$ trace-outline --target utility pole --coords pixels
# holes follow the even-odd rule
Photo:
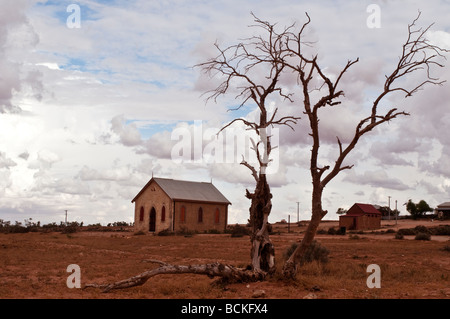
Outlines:
[[[390,220],[390,202],[391,196],[388,196],[388,220]]]
[[[297,224],[299,221],[299,203],[301,202],[297,202]]]
[[[398,213],[399,213],[397,209],[397,200],[395,200],[395,207],[396,213],[395,211],[396,216],[395,214],[396,218],[396,224],[397,226]]]
[[[65,223],[67,226],[67,214],[68,210],[65,210]]]

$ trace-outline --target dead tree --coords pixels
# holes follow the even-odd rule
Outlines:
[[[448,51],[430,43],[426,38],[426,33],[432,25],[425,28],[418,28],[416,24],[420,16],[420,11],[418,15],[408,27],[408,33],[406,41],[403,45],[401,55],[397,64],[391,74],[387,75],[381,92],[374,100],[371,108],[371,112],[356,125],[353,137],[347,145],[343,144],[338,136],[336,143],[339,153],[333,166],[319,164],[320,130],[318,111],[324,112],[326,108],[339,107],[344,93],[339,87],[340,81],[345,74],[359,59],[351,60],[346,63],[334,81],[325,74],[318,62],[317,56],[307,57],[303,54],[303,32],[310,22],[310,17],[306,13],[307,21],[298,33],[290,33],[286,41],[287,50],[295,59],[295,63],[290,62],[285,66],[297,74],[303,98],[302,108],[309,121],[312,144],[310,163],[310,171],[313,185],[312,196],[312,213],[311,220],[300,244],[284,265],[283,270],[284,275],[291,278],[296,274],[302,256],[313,240],[320,222],[327,212],[322,205],[322,198],[324,187],[342,171],[351,169],[354,165],[343,165],[344,161],[350,152],[354,149],[361,137],[380,125],[401,116],[406,116],[410,114],[392,107],[386,112],[380,113],[380,103],[388,96],[398,92],[405,93],[405,98],[411,96],[428,84],[441,85],[445,82],[432,77],[430,72],[432,67],[443,67],[439,60],[444,57],[443,53]],[[410,77],[423,70],[423,78],[414,86],[410,88],[398,84],[399,80]],[[315,89],[312,79],[320,79],[320,91],[324,94],[314,102],[310,92]]]
[[[275,252],[274,247],[269,237],[268,220],[272,207],[272,196],[267,178],[266,170],[271,160],[272,143],[269,128],[276,126],[287,126],[292,128],[291,124],[296,124],[299,117],[292,115],[277,117],[278,106],[270,113],[268,109],[268,100],[271,95],[275,94],[285,100],[292,102],[290,95],[285,93],[279,84],[280,77],[283,73],[285,68],[285,59],[291,54],[286,50],[284,38],[292,26],[282,29],[281,32],[277,32],[274,25],[260,19],[253,15],[256,26],[263,29],[264,36],[253,36],[236,45],[221,49],[217,43],[215,45],[219,53],[217,57],[198,65],[211,76],[218,76],[224,80],[216,88],[209,92],[209,99],[216,101],[219,96],[230,93],[231,89],[239,88],[236,98],[241,98],[242,102],[237,109],[249,102],[255,104],[259,113],[259,118],[255,121],[243,118],[238,118],[233,120],[221,129],[222,131],[237,122],[243,123],[247,129],[256,132],[257,140],[252,140],[252,149],[256,155],[257,162],[254,166],[244,158],[241,163],[250,170],[256,184],[254,192],[246,191],[246,197],[252,201],[249,209],[251,233],[251,267],[254,272],[265,274],[275,272]]]
[[[386,112],[380,113],[380,104],[386,97],[398,92],[404,93],[406,98],[411,96],[428,84],[441,85],[445,82],[431,76],[431,67],[444,67],[438,60],[444,57],[443,53],[448,51],[431,44],[426,38],[426,33],[432,25],[424,29],[417,28],[416,24],[421,14],[408,25],[408,35],[398,62],[391,74],[387,75],[381,92],[373,102],[370,113],[357,124],[350,142],[345,146],[338,136],[335,143],[339,153],[333,166],[319,164],[320,130],[318,111],[341,106],[344,91],[340,89],[339,85],[342,78],[359,59],[348,61],[334,80],[327,76],[319,64],[317,56],[307,57],[304,53],[303,46],[312,44],[303,40],[304,32],[311,21],[307,13],[307,22],[303,24],[299,32],[294,32],[295,24],[285,28],[280,33],[276,32],[274,25],[254,17],[257,26],[263,29],[267,37],[259,36],[251,37],[236,45],[222,49],[216,44],[219,56],[197,66],[210,74],[219,76],[224,80],[216,88],[209,92],[208,99],[216,99],[237,89],[237,98],[243,99],[238,109],[249,102],[255,103],[259,111],[259,118],[256,122],[245,118],[238,118],[225,125],[221,131],[239,121],[257,134],[259,140],[253,141],[253,148],[257,158],[257,165],[253,165],[244,158],[241,163],[250,170],[256,184],[254,192],[246,191],[246,195],[251,201],[250,209],[251,239],[251,268],[240,268],[218,263],[179,266],[157,261],[161,266],[125,280],[110,284],[89,284],[85,287],[99,287],[107,291],[135,286],[144,284],[149,278],[159,274],[201,274],[213,277],[217,276],[230,281],[251,281],[264,279],[269,273],[274,271],[274,248],[268,233],[268,219],[272,206],[271,200],[272,196],[266,174],[272,149],[271,138],[267,128],[278,125],[291,127],[301,118],[293,115],[277,116],[278,107],[270,114],[267,105],[268,97],[274,95],[293,102],[292,94],[282,88],[280,79],[288,72],[296,74],[300,93],[303,97],[301,108],[308,119],[312,141],[310,168],[313,187],[312,196],[312,213],[311,220],[300,244],[284,265],[283,274],[288,278],[293,278],[297,272],[302,256],[314,239],[318,226],[327,212],[322,205],[322,198],[324,187],[341,172],[352,168],[353,165],[343,165],[344,160],[355,147],[362,136],[370,132],[378,126],[408,113],[393,107]],[[424,78],[411,88],[398,85],[398,81],[420,72],[424,71]],[[324,93],[314,101],[313,91]],[[321,83],[317,87],[317,78]]]
[[[283,100],[292,101],[289,94],[285,93],[279,84],[279,80],[285,68],[285,59],[290,53],[286,51],[284,37],[292,26],[284,29],[279,34],[273,25],[254,16],[256,27],[263,29],[263,35],[245,39],[240,43],[223,49],[216,43],[218,55],[206,62],[196,65],[210,76],[219,76],[223,80],[217,87],[207,93],[207,101],[212,100],[216,101],[220,96],[231,93],[237,88],[236,99],[242,99],[238,109],[249,103],[255,103],[260,117],[256,120],[241,118],[236,118],[220,129],[219,133],[238,122],[243,123],[246,128],[256,133],[256,138],[252,140],[252,149],[255,153],[257,162],[253,164],[243,157],[240,164],[248,168],[256,183],[255,190],[251,192],[246,190],[245,196],[251,200],[250,210],[251,239],[251,267],[241,268],[219,263],[215,263],[199,265],[172,265],[156,260],[151,261],[162,265],[161,266],[124,280],[109,284],[87,284],[85,288],[91,287],[102,288],[104,292],[119,289],[142,285],[151,277],[161,274],[182,274],[189,273],[206,275],[210,277],[220,277],[226,282],[245,282],[261,280],[275,271],[275,250],[269,236],[268,220],[272,207],[272,197],[266,172],[271,160],[270,156],[273,149],[271,141],[270,128],[277,126],[287,126],[291,128],[301,118],[291,115],[279,116],[279,107],[269,112],[268,101],[271,95],[275,95]]]

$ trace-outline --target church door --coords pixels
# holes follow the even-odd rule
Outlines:
[[[154,207],[153,206],[150,212],[149,226],[149,230],[150,232],[154,232],[156,227],[156,212]]]

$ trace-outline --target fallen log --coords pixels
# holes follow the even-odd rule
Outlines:
[[[166,274],[194,274],[205,275],[211,278],[218,277],[222,277],[223,281],[227,283],[238,282],[253,282],[262,280],[266,277],[267,273],[262,271],[256,271],[245,268],[240,268],[229,265],[216,262],[207,264],[181,265],[173,265],[157,260],[145,260],[149,262],[161,264],[158,268],[152,269],[132,277],[109,284],[86,284],[82,289],[91,288],[100,288],[105,293],[115,289],[123,289],[142,285],[146,283],[148,279],[157,275]]]

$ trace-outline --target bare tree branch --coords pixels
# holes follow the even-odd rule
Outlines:
[[[259,180],[258,174],[255,168],[244,160],[244,156],[240,164],[245,166],[251,170],[252,174],[252,175],[254,178],[257,184]]]

